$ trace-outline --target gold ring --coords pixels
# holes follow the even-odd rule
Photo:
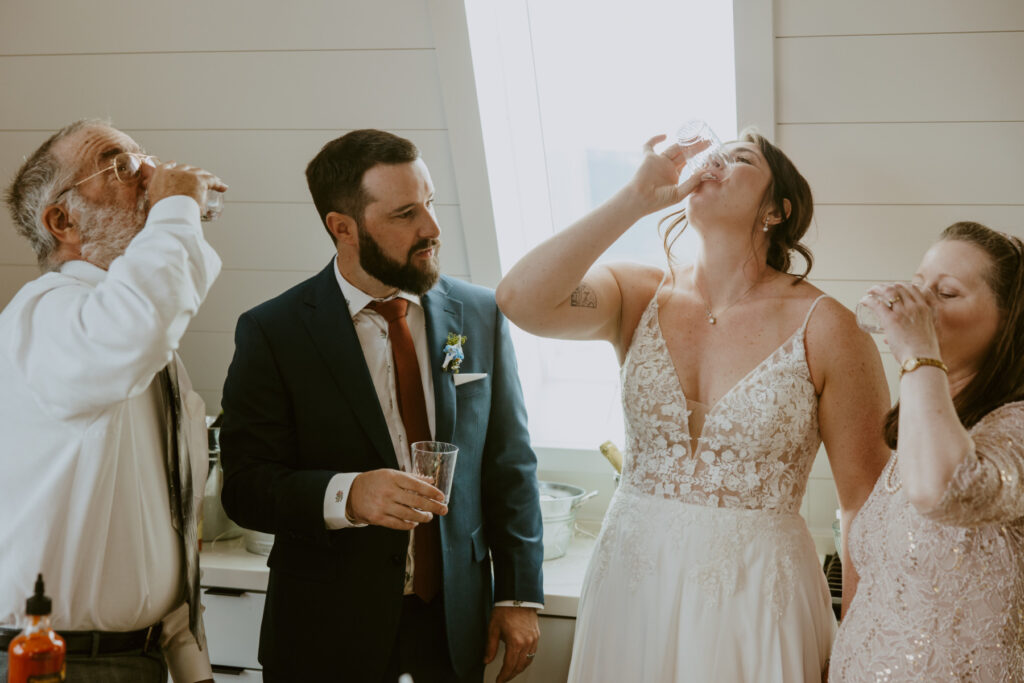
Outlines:
[[[886,304],[889,309],[892,309],[893,305],[898,302],[902,301],[902,297],[899,295],[891,298],[887,300]]]

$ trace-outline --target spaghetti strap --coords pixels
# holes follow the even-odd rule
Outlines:
[[[810,307],[800,328],[800,332],[804,332],[811,316],[817,305],[821,300],[827,298],[831,298],[826,294],[821,294],[813,301]]]

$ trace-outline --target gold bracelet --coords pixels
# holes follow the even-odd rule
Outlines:
[[[899,373],[899,377],[902,378],[904,374],[911,372],[922,366],[928,366],[937,367],[948,374],[948,368],[941,360],[932,358],[913,357],[906,360],[900,365]]]

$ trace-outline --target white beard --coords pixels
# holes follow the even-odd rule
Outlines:
[[[142,196],[134,208],[95,205],[73,194],[69,199],[69,208],[79,213],[79,231],[82,239],[81,256],[87,261],[103,269],[108,269],[111,263],[124,252],[131,241],[145,225],[147,214],[146,197]]]

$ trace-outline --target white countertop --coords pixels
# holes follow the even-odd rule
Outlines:
[[[204,542],[200,557],[202,586],[266,592],[269,574],[265,556],[251,553],[245,550],[243,537],[224,541]],[[594,538],[585,532],[579,532],[573,537],[565,556],[545,561],[542,566],[544,575],[545,605],[542,615],[575,618],[583,580],[595,542]]]

